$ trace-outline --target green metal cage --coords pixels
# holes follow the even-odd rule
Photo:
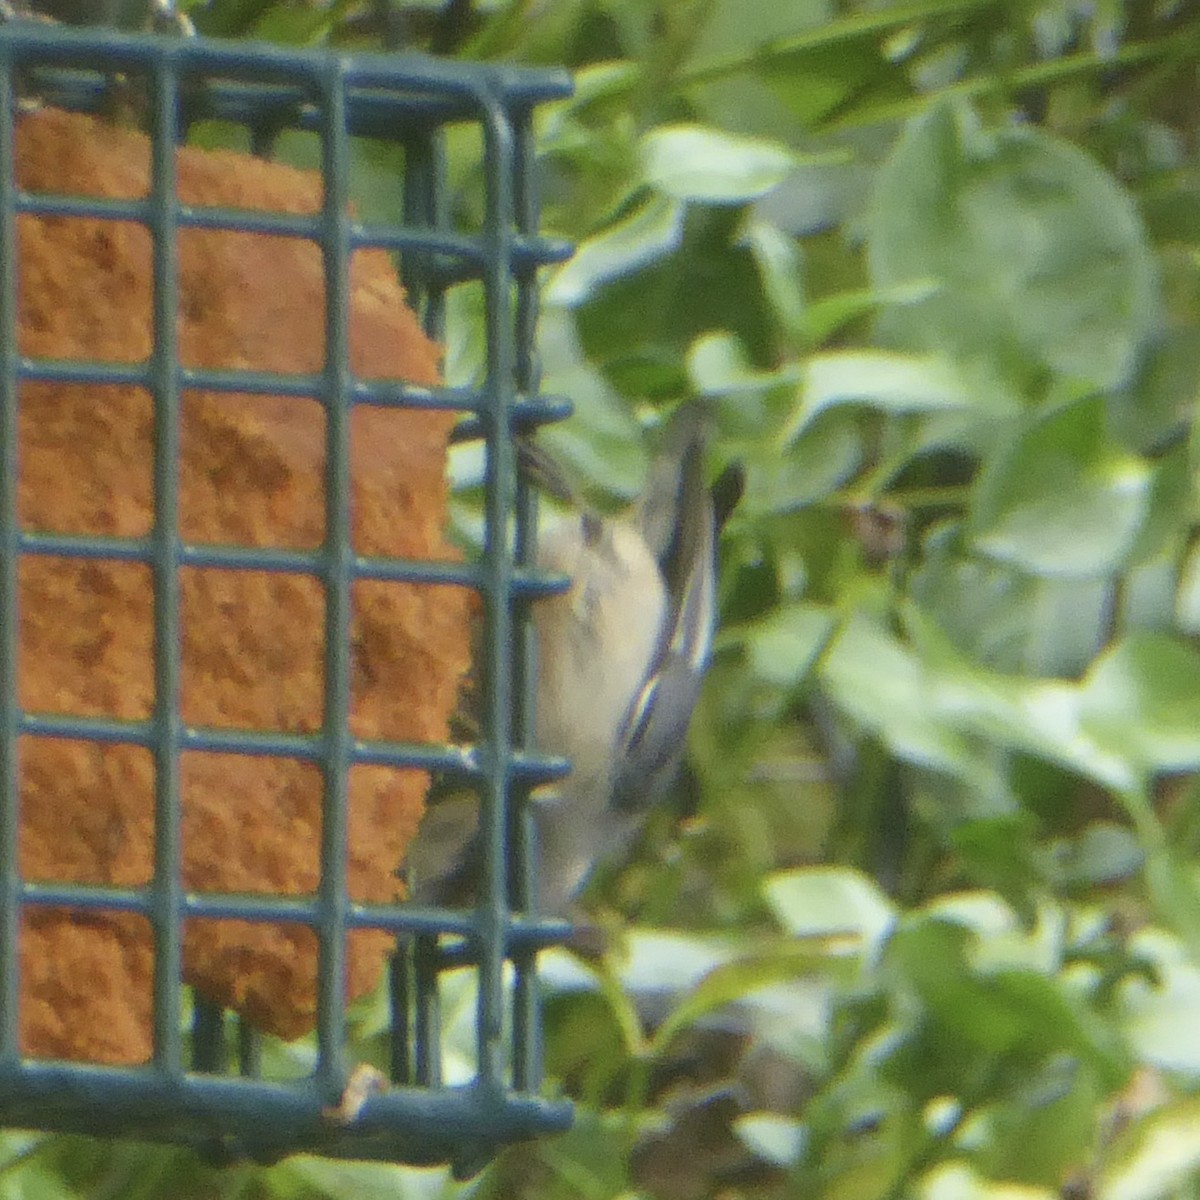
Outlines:
[[[513,435],[565,414],[566,403],[539,396],[533,341],[538,268],[565,257],[567,247],[539,237],[531,126],[535,106],[570,93],[565,73],[451,64],[412,54],[343,54],[57,27],[20,19],[0,30],[0,1125],[193,1145],[211,1158],[272,1160],[296,1151],[420,1164],[451,1163],[459,1176],[475,1172],[503,1144],[568,1127],[571,1106],[543,1099],[535,953],[566,932],[561,923],[517,917],[509,906],[507,879],[531,881],[530,840],[519,798],[565,766],[522,751],[531,680],[525,601],[553,587],[528,567],[534,504],[516,474]],[[325,721],[317,736],[189,727],[180,717],[180,569],[184,566],[307,573],[322,581],[325,597]],[[186,544],[177,533],[180,392],[198,389],[305,397],[322,402],[326,427],[326,541],[317,553]],[[147,563],[153,575],[155,703],[148,722],[54,716],[22,711],[18,703],[18,562],[34,554]],[[356,741],[348,728],[350,588],[359,579],[459,585],[479,591],[483,613],[483,736],[469,748]],[[143,540],[24,532],[17,515],[18,387],[29,380],[138,385],[155,398],[154,529]],[[177,230],[190,227],[282,233],[317,241],[325,264],[326,369],[316,377],[183,368],[176,349]],[[22,1058],[19,1046],[19,935],[23,910],[50,905],[78,911],[139,913],[153,928],[153,1061],[133,1069]],[[450,565],[362,557],[349,538],[349,418],[354,404],[461,410],[460,432],[486,442],[485,546],[478,563]],[[285,757],[320,764],[324,776],[320,887],[313,897],[195,895],[181,886],[179,759],[183,750]],[[156,779],[154,873],[149,887],[126,889],[26,882],[19,875],[18,739],[30,735],[145,747],[153,755]],[[23,212],[142,223],[153,237],[153,354],[141,364],[34,360],[17,352],[16,219]],[[477,907],[464,911],[352,903],[346,887],[347,773],[356,762],[419,768],[455,775],[481,794],[486,862]],[[181,970],[182,924],[198,917],[306,924],[318,940],[316,1060],[311,1075],[291,1082],[261,1078],[258,1036],[244,1025],[231,1052],[225,1014],[197,999],[189,1035]],[[479,388],[420,388],[358,380],[349,371],[347,278],[350,254],[367,245],[400,252],[404,286],[433,338],[442,336],[447,291],[468,280],[481,282],[485,300],[486,372]],[[153,149],[150,195],[143,201],[116,201],[24,193],[14,183],[14,124],[22,87],[58,108],[100,111],[118,73],[144,87]],[[176,196],[174,148],[199,116],[235,123],[261,151],[284,129],[319,135],[324,209],[312,218],[183,206]],[[391,979],[390,1082],[345,1122],[329,1116],[348,1079],[343,971],[347,933],[382,928],[398,937]],[[464,1086],[442,1085],[438,1057],[438,976],[458,962],[477,971],[476,1073]],[[398,143],[403,147],[402,222],[369,226],[349,216],[350,146],[356,136]],[[474,125],[483,147],[481,226],[471,233],[453,227],[444,176],[443,133]]]

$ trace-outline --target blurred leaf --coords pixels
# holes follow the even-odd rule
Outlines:
[[[697,125],[658,126],[642,138],[640,152],[645,180],[655,189],[675,199],[722,204],[745,203],[775,188],[802,160],[786,147],[764,139],[737,137],[714,128]]]
[[[1066,1052],[1084,1058],[1106,1077],[1110,1087],[1122,1080],[1126,1066],[1118,1037],[1108,1025],[1056,979],[1040,971],[1011,967],[983,967],[973,959],[978,939],[965,928],[936,916],[904,920],[885,951],[887,968],[898,981],[912,988],[932,1024],[928,1035],[938,1041],[944,1054],[966,1061],[972,1053],[1038,1055]]]
[[[728,1008],[740,1001],[751,1001],[755,995],[768,989],[777,989],[785,999],[791,1041],[801,1037],[818,1042],[827,1035],[830,1016],[830,989],[826,981],[816,982],[812,977],[829,957],[806,941],[803,945],[791,943],[745,956],[713,968],[669,1014],[655,1033],[651,1050],[660,1055],[676,1036],[701,1020]],[[735,1027],[747,1028],[752,1023],[745,1017],[728,1022]]]
[[[812,125],[833,117],[857,101],[865,101],[869,96],[874,103],[907,98],[911,90],[899,66],[888,61],[882,52],[877,35],[853,30],[853,18],[843,24],[847,34],[833,45],[799,44],[790,50],[780,47],[770,57],[760,60],[762,78],[795,118],[804,125]],[[838,22],[833,22],[829,28],[836,29]]]
[[[748,483],[747,504],[759,512],[786,513],[831,495],[852,477],[861,464],[864,452],[861,424],[853,411],[826,410],[780,453],[770,453],[757,463]]]
[[[262,15],[247,32],[253,37],[287,45],[314,46],[321,44],[327,37],[335,18],[329,6],[314,7],[295,5],[272,4],[265,9]]]
[[[818,414],[829,407],[850,403],[862,403],[885,412],[904,413],[930,410],[971,408],[977,401],[959,380],[948,361],[928,356],[922,357],[870,351],[848,351],[814,355],[806,360],[800,400],[791,430],[794,436]]]
[[[969,526],[972,542],[984,553],[1042,576],[1091,577],[1117,568],[1131,551],[1148,513],[1153,474],[1144,461],[1121,451],[1106,439],[1103,403],[1091,399],[1072,404],[1036,422],[986,465],[978,484]]]
[[[990,1180],[981,1175],[969,1163],[951,1160],[940,1164],[929,1172],[921,1181],[916,1193],[918,1200],[1061,1200],[1059,1188],[1030,1186],[1012,1182]]]
[[[1108,1155],[1095,1190],[1096,1200],[1159,1200],[1164,1197],[1177,1195],[1194,1181],[1194,1175],[1200,1167],[1200,1102],[1192,1098],[1175,1101],[1161,1111],[1150,1114],[1123,1137]]]
[[[1131,830],[1111,822],[1092,822],[1075,840],[1063,844],[1056,865],[1063,886],[1089,887],[1098,884],[1112,884],[1136,874],[1144,866],[1145,854],[1136,836]]]
[[[806,1131],[801,1122],[771,1112],[754,1112],[739,1118],[735,1123],[735,1130],[738,1136],[749,1149],[760,1158],[777,1166],[786,1167],[794,1165],[804,1153],[806,1145]]]
[[[680,360],[697,338],[707,332],[718,328],[739,339],[752,360],[761,361],[767,355],[770,338],[766,303],[761,291],[757,269],[749,249],[741,243],[742,216],[738,210],[719,207],[689,205],[682,225],[682,237],[671,254],[657,259],[635,273],[616,276],[577,309],[581,335],[586,352],[605,367],[619,386],[619,371],[625,362],[650,360],[673,364],[674,376],[663,387],[662,399],[677,399],[686,383]]]
[[[1200,376],[1200,331],[1190,328],[1166,331],[1160,339],[1146,350],[1135,374],[1126,387],[1109,399],[1109,410],[1113,419],[1114,434],[1141,452],[1149,452],[1161,446],[1162,442],[1184,427],[1196,402]]]
[[[772,313],[790,347],[799,349],[806,318],[806,298],[804,288],[803,258],[796,240],[773,224],[760,219],[751,219],[747,223],[743,236],[753,255],[761,277],[764,290],[771,304]]]
[[[1176,618],[1181,632],[1193,636],[1200,634],[1200,542],[1190,547],[1180,569],[1179,584],[1176,599]]]
[[[354,1196],[358,1200],[446,1200],[458,1194],[458,1188],[451,1180],[449,1170],[443,1167],[421,1169],[398,1167],[390,1164],[357,1162],[350,1163],[307,1155],[298,1155],[271,1169],[272,1184],[279,1186],[294,1180],[305,1189],[306,1194],[334,1197]]]
[[[539,981],[550,993],[594,992],[603,997],[620,1036],[622,1048],[626,1054],[639,1054],[644,1049],[642,1028],[634,993],[660,992],[671,985],[641,978],[620,978],[620,965],[609,960],[586,964],[559,948],[552,948],[539,959]],[[670,970],[677,956],[665,956],[665,969]],[[589,1028],[594,1030],[595,1019],[588,1019]]]
[[[963,544],[961,526],[955,521],[934,526],[927,536],[910,584],[911,596],[964,656],[991,670],[1035,676],[1079,677],[1105,640],[1111,613],[1112,582],[1104,578],[1094,581],[1030,575],[1014,566],[973,553]]]
[[[827,610],[812,604],[798,604],[783,608],[777,608],[766,618],[740,630],[741,639],[748,652],[752,669],[757,677],[782,687],[794,687],[803,679],[822,650],[834,627],[834,615]]]
[[[1012,906],[996,893],[985,890],[945,893],[922,907],[920,915],[963,926],[978,938],[974,962],[989,966],[1027,966],[1050,972],[1060,966],[1062,938],[1056,914],[1046,911],[1039,913],[1038,927],[1033,931],[1024,929]]]
[[[739,340],[731,334],[722,332],[702,335],[689,348],[687,359],[689,377],[698,392],[710,395],[762,390],[795,382],[800,376],[799,368],[786,368],[775,371],[760,371],[751,365]]]
[[[994,377],[1029,384],[1042,369],[1106,390],[1127,382],[1140,349],[1156,322],[1155,268],[1133,202],[1117,183],[1077,148],[1029,126],[985,131],[968,109],[942,104],[911,123],[879,175],[870,230],[870,264],[875,281],[881,288],[928,277],[940,281],[940,291],[922,303],[889,309],[883,326],[889,338],[903,346],[988,364]]]
[[[969,1143],[979,1142],[972,1159],[987,1175],[1026,1185],[1055,1184],[1069,1176],[1092,1157],[1095,1135],[1095,1114],[1106,1093],[1095,1072],[1071,1054],[1052,1054],[1044,1063],[1031,1067],[1016,1084],[972,1116]]]
[[[1063,766],[1103,785],[1123,792],[1137,789],[1143,777],[1138,769],[1118,748],[1092,735],[1082,722],[1082,700],[1079,687],[1050,680],[1029,680],[981,670],[957,654],[939,631],[917,609],[908,609],[905,617],[928,662],[924,686],[909,701],[920,700],[927,721],[941,730],[957,730],[959,737],[971,732],[993,744],[1020,750]],[[962,760],[946,759],[946,769],[963,766]]]
[[[882,290],[863,289],[814,298],[805,313],[804,330],[811,345],[821,345],[845,326],[868,316],[874,316],[881,303],[901,305],[918,302],[937,292],[936,281],[917,281]]]
[[[970,748],[951,726],[937,717],[930,703],[929,681],[919,657],[908,647],[865,617],[854,617],[838,633],[820,666],[821,678],[832,700],[859,724],[882,737],[896,754],[908,761],[948,771],[970,773],[976,763]]]
[[[691,50],[694,61],[701,63],[716,55],[729,56],[741,53],[750,56],[777,40],[799,35],[809,30],[826,28],[833,14],[830,0],[798,0],[786,5],[747,5],[737,0],[719,0],[702,10],[703,25]]]
[[[542,387],[547,393],[569,397],[575,409],[571,420],[547,427],[538,435],[565,469],[573,485],[585,494],[598,487],[610,496],[633,497],[644,484],[648,458],[646,442],[633,412],[581,350],[573,311],[545,305],[539,322],[538,339],[543,374]]]
[[[675,931],[636,928],[629,931],[613,957],[626,987],[635,994],[653,991],[675,994],[694,988],[703,977],[735,956],[736,949],[727,939],[689,934]]]
[[[1172,1072],[1192,1081],[1200,1080],[1200,1044],[1194,1035],[1200,1015],[1200,970],[1179,941],[1158,931],[1146,929],[1134,939],[1130,948],[1153,972],[1154,980],[1134,976],[1123,983],[1119,996],[1123,1030],[1139,1060],[1152,1068]]]
[[[865,876],[854,870],[832,868],[808,868],[774,874],[764,881],[763,893],[778,921],[795,937],[848,939],[849,948],[867,955],[875,953],[891,931],[896,919],[895,911],[885,895]]]
[[[1151,770],[1173,771],[1200,768],[1200,656],[1189,647],[1162,635],[1135,635],[1121,641],[1100,656],[1080,690],[1082,725],[1095,737]]]
[[[596,287],[607,281],[633,272],[675,250],[682,235],[683,207],[678,201],[658,197],[650,199],[625,218],[579,245],[573,257],[553,274],[543,296],[548,304],[570,307],[581,304]]]

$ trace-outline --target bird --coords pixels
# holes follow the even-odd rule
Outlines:
[[[721,527],[742,495],[742,468],[732,464],[711,487],[706,474],[707,414],[696,404],[687,404],[668,422],[662,448],[653,460],[642,495],[629,512],[609,518],[579,504],[559,465],[539,444],[523,440],[518,447],[520,467],[537,487],[577,509],[538,532],[537,567],[570,580],[566,591],[533,602],[532,619],[537,648],[535,743],[538,751],[570,760],[570,775],[535,792],[531,799],[538,848],[536,914],[566,917],[598,863],[626,851],[650,811],[669,789],[681,765],[688,727],[711,655],[716,618],[716,546]],[[477,809],[460,803],[455,813],[433,804],[408,858],[411,894],[419,903],[460,904],[470,897],[478,874],[480,841],[472,826]]]

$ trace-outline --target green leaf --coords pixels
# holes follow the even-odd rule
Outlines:
[[[763,894],[779,922],[795,937],[849,939],[854,949],[873,954],[892,929],[896,919],[895,910],[888,899],[870,879],[856,870],[831,868],[807,868],[777,873],[764,880]]]
[[[954,773],[970,772],[975,761],[969,747],[952,726],[940,719],[931,706],[930,681],[919,658],[904,644],[864,616],[855,616],[841,629],[820,665],[821,678],[835,704],[862,726],[880,736],[897,755],[910,762]]]
[[[1135,447],[1148,452],[1189,424],[1200,387],[1200,332],[1190,322],[1186,328],[1169,330],[1147,348],[1136,375],[1123,390],[1110,398],[1110,405],[1115,435]]]
[[[977,940],[966,927],[934,917],[923,916],[904,922],[887,946],[886,965],[893,988],[905,987],[919,1002],[922,1032],[937,1042],[941,1054],[967,1062],[977,1052],[1002,1053],[1018,1045],[1027,1030],[1024,1018],[1003,995],[974,976],[969,956]]]
[[[806,311],[804,328],[808,341],[814,345],[822,344],[839,332],[844,326],[874,314],[881,304],[903,305],[920,301],[937,292],[937,284],[933,281],[918,281],[882,291],[868,288],[836,293],[812,301]]]
[[[749,249],[739,243],[742,218],[737,210],[710,206],[677,206],[677,213],[687,212],[679,234],[680,241],[664,258],[665,244],[656,247],[657,260],[626,263],[578,309],[580,333],[587,353],[606,368],[615,384],[620,387],[619,367],[624,361],[650,358],[674,369],[674,381],[662,393],[662,400],[677,398],[685,382],[681,368],[683,355],[699,336],[713,330],[726,330],[740,338],[755,361],[767,361],[770,326],[757,270]],[[650,205],[678,203],[655,198]]]
[[[914,1194],[918,1200],[1060,1200],[1061,1192],[1057,1187],[1036,1187],[1009,1182],[987,1179],[968,1163],[959,1161],[942,1162],[922,1177]]]
[[[836,114],[866,91],[876,102],[905,99],[912,94],[900,64],[888,61],[877,37],[856,38],[848,37],[836,45],[809,46],[763,60],[760,69],[763,78],[802,126],[811,127]]]
[[[1039,1064],[1023,1064],[1015,1083],[1003,1088],[995,1100],[972,1114],[969,1140],[973,1148],[978,1144],[973,1160],[990,1177],[1029,1185],[1057,1184],[1090,1155],[1094,1148],[1096,1113],[1106,1096],[1098,1074],[1075,1055],[1051,1054]]]
[[[550,426],[540,434],[558,462],[563,465],[574,485],[587,492],[596,484],[608,494],[631,498],[644,484],[648,456],[639,425],[629,406],[581,351],[574,311],[547,306],[538,322],[538,345],[543,373],[543,390],[569,397],[576,408],[571,420]]]
[[[1112,1087],[1119,1083],[1127,1070],[1123,1050],[1113,1028],[1088,1007],[1060,977],[1024,967],[987,967],[978,957],[980,939],[959,923],[923,914],[905,921],[888,944],[885,964],[897,983],[911,988],[925,1010],[926,1034],[938,1043],[944,1053],[968,1063],[973,1053],[1043,1055],[1065,1052],[1084,1058],[1098,1069]]]
[[[1144,850],[1132,831],[1112,822],[1100,821],[1091,823],[1078,837],[1062,846],[1056,864],[1059,878],[1064,885],[1089,887],[1113,884],[1136,874],[1145,862]]]
[[[1177,1073],[1194,1081],[1200,1078],[1200,1041],[1194,1034],[1200,1026],[1200,971],[1180,941],[1157,929],[1143,930],[1131,943],[1130,950],[1149,965],[1155,976],[1153,982],[1139,975],[1125,981],[1119,992],[1123,1031],[1138,1059],[1152,1068]]]
[[[969,734],[991,745],[1015,749],[1065,767],[1079,775],[1121,792],[1137,788],[1143,776],[1135,764],[1117,748],[1091,735],[1082,722],[1079,687],[1046,679],[1025,679],[980,669],[956,653],[938,629],[917,608],[908,608],[905,615],[914,640],[919,644],[924,661],[924,687],[912,690],[907,702],[920,705],[923,722],[942,731],[942,745],[950,731],[962,740]],[[946,759],[945,766],[969,780],[961,757]],[[892,718],[901,728],[917,719],[910,716]],[[881,724],[886,717],[886,710],[878,714]],[[897,703],[901,703],[899,690],[894,691]]]
[[[457,1191],[448,1169],[436,1170],[404,1168],[382,1163],[346,1162],[307,1155],[297,1155],[271,1169],[271,1179],[274,1186],[296,1182],[304,1189],[302,1194],[318,1196],[353,1196],[360,1200],[449,1200]]]
[[[977,485],[968,528],[972,543],[983,553],[1041,576],[1088,577],[1117,569],[1131,552],[1148,515],[1154,476],[1146,461],[1121,451],[1106,438],[1104,405],[1100,399],[1085,399],[1042,417],[987,463]]]
[[[766,617],[743,630],[742,639],[749,655],[751,668],[758,678],[781,687],[792,687],[802,681],[821,652],[834,627],[834,617],[831,611],[820,606],[802,603],[776,609]]]
[[[1121,641],[1099,658],[1081,687],[1081,717],[1084,729],[1095,739],[1152,771],[1194,770],[1200,767],[1200,656],[1188,646],[1161,634],[1137,634]]]
[[[642,137],[640,152],[644,177],[651,187],[677,200],[725,204],[740,204],[755,199],[776,187],[803,160],[782,144],[762,139],[735,136],[715,128],[698,125],[659,126]]]
[[[1190,546],[1180,570],[1179,581],[1175,601],[1175,615],[1181,632],[1194,636],[1200,633],[1200,542]]]
[[[1029,967],[1048,972],[1057,969],[1061,962],[1063,931],[1062,912],[1055,906],[1047,905],[1039,912],[1037,924],[1030,931],[1024,928],[1012,906],[995,892],[981,889],[965,892],[951,892],[938,897],[919,910],[920,915],[959,925],[971,931],[977,939],[974,964],[991,967],[1006,966]]]
[[[1094,1193],[1098,1200],[1154,1200],[1186,1193],[1200,1165],[1200,1100],[1181,1099],[1148,1116],[1131,1130],[1108,1155]]]
[[[789,344],[798,349],[806,326],[806,298],[804,290],[803,258],[796,239],[767,221],[752,219],[747,222],[743,237],[754,257],[772,312]]]
[[[830,495],[849,480],[860,465],[865,451],[860,423],[856,414],[847,410],[830,410],[815,420],[780,453],[765,456],[751,475],[747,491],[747,500],[762,512],[786,513]]]
[[[1029,384],[1041,369],[1103,389],[1119,388],[1131,375],[1140,350],[1155,325],[1158,296],[1153,260],[1133,201],[1117,182],[1079,149],[1030,126],[984,131],[969,109],[942,104],[910,124],[879,175],[869,231],[869,258],[874,281],[884,287],[918,279],[938,279],[941,290],[923,303],[890,309],[883,326],[887,336],[903,346],[988,364],[995,377]]]
[[[920,559],[911,579],[911,597],[931,616],[960,653],[982,667],[1011,674],[1078,678],[1090,663],[1110,621],[1111,585],[1107,578],[1092,581],[1030,575],[1016,567],[973,553],[964,546],[959,522],[947,522],[932,528],[922,544]]]
[[[654,197],[626,217],[580,245],[573,258],[554,273],[545,292],[545,302],[569,307],[581,304],[600,285],[612,279],[629,274],[671,253],[677,248],[682,237],[684,210],[680,202],[663,197]]]
[[[805,1126],[799,1121],[772,1112],[753,1112],[739,1118],[734,1122],[734,1131],[745,1146],[759,1158],[775,1166],[784,1168],[794,1166],[802,1157],[806,1149],[807,1139]]]
[[[791,941],[778,948],[746,956],[713,968],[677,1005],[655,1033],[652,1049],[660,1054],[676,1036],[711,1014],[770,988],[782,992],[792,1042],[801,1037],[819,1046],[828,1035],[831,1002],[830,959],[837,956],[823,954],[806,940],[802,945]],[[817,972],[822,967],[825,973],[823,977]]]
[[[694,387],[701,395],[723,395],[763,390],[793,383],[801,376],[798,368],[769,371],[758,370],[750,363],[740,340],[733,334],[724,331],[704,334],[693,342],[688,351],[687,360],[688,373]]]
[[[971,408],[979,401],[964,385],[949,362],[934,356],[917,356],[875,351],[845,351],[810,356],[806,361],[800,401],[790,430],[792,437],[825,409],[842,404],[860,403],[884,412],[907,413]]]

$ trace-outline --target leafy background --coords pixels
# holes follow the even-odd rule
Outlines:
[[[577,243],[575,259],[546,275],[540,341],[546,390],[572,396],[577,416],[551,440],[593,495],[616,503],[637,491],[656,424],[681,399],[704,396],[717,414],[715,462],[744,461],[749,490],[722,543],[722,636],[690,742],[689,775],[674,810],[658,813],[630,862],[608,869],[587,900],[613,937],[601,960],[546,955],[549,1073],[579,1105],[573,1133],[510,1151],[469,1185],[441,1173],[295,1159],[274,1168],[209,1172],[181,1153],[9,1134],[0,1192],[14,1196],[557,1197],[900,1197],[1186,1197],[1200,1192],[1200,546],[1195,539],[1200,280],[1200,11],[1192,3],[752,0],[510,0],[380,9],[351,1],[216,0],[191,12],[201,32],[309,44],[372,45],[391,35],[465,59],[569,66],[577,92],[539,117],[545,229]],[[449,373],[467,379],[477,367],[476,297],[462,288],[453,301]],[[451,138],[447,149],[457,206],[468,221],[477,195],[478,146]],[[362,160],[363,204],[387,181],[387,161]]]

